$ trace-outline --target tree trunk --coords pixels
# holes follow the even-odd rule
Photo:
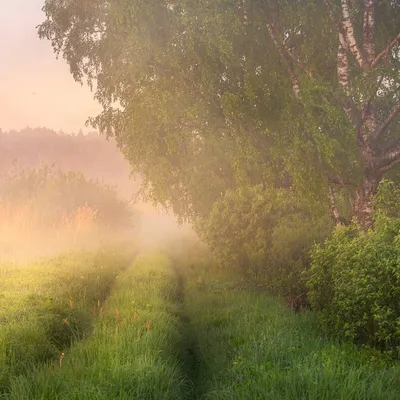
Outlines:
[[[354,206],[354,213],[362,229],[367,230],[372,227],[373,198],[377,191],[380,181],[385,173],[400,164],[400,139],[394,139],[390,135],[386,136],[389,128],[400,113],[400,103],[397,101],[385,117],[382,107],[383,101],[379,93],[380,89],[386,88],[394,89],[396,83],[388,83],[388,76],[384,69],[393,68],[388,66],[391,52],[397,49],[397,45],[400,41],[400,32],[393,38],[388,37],[387,46],[376,55],[376,26],[375,15],[377,0],[366,0],[355,2],[351,0],[340,0],[339,13],[331,0],[324,0],[331,22],[336,28],[338,36],[337,67],[337,81],[342,91],[343,97],[342,107],[353,129],[361,161],[363,165],[364,178],[356,190]],[[293,93],[297,99],[302,100],[302,90],[298,73],[306,73],[310,79],[314,80],[313,76],[307,67],[307,62],[302,62],[284,42],[285,31],[278,32],[279,24],[278,15],[273,23],[268,23],[267,28],[270,36],[287,71],[292,84]],[[338,226],[340,223],[340,217],[335,202],[334,193],[330,189],[329,196],[334,219]],[[352,21],[357,15],[356,8],[363,11],[362,21]],[[355,32],[362,26],[362,37]],[[388,104],[392,103],[391,94],[387,94]],[[361,81],[366,82],[365,88],[359,85]],[[386,146],[385,150],[381,149],[378,143]]]
[[[340,226],[341,224],[340,216],[336,203],[333,189],[330,186],[329,191],[329,197],[331,208],[335,223],[336,226]]]
[[[372,227],[372,215],[373,207],[372,205],[373,197],[376,193],[381,179],[377,175],[367,174],[364,178],[361,185],[357,188],[355,196],[354,211],[358,221],[362,229],[366,230]]]

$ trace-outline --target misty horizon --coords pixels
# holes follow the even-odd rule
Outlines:
[[[46,127],[54,130],[77,134],[81,130],[86,133],[94,130],[84,125],[88,117],[97,115],[101,109],[100,105],[93,99],[93,94],[87,85],[82,86],[74,80],[70,73],[67,63],[61,58],[57,60],[49,43],[38,38],[36,26],[45,20],[45,16],[41,9],[44,5],[42,0],[16,0],[12,2],[8,2],[3,5],[3,11],[0,16],[0,44],[5,62],[0,63],[0,85],[2,89],[0,93],[0,127],[3,131],[20,130],[29,127]]]

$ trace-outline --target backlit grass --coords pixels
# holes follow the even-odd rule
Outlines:
[[[400,364],[389,364],[380,353],[370,350],[361,350],[350,344],[339,344],[320,336],[314,315],[309,312],[295,314],[281,302],[264,294],[232,290],[231,277],[216,276],[213,269],[201,267],[183,268],[186,272],[186,309],[191,319],[193,332],[196,332],[201,363],[196,392],[192,398],[211,399],[255,399],[292,400],[305,399],[382,400],[399,399],[400,387]]]
[[[116,281],[116,277],[128,263],[128,257],[109,251],[92,254],[87,253],[71,254],[24,266],[3,266],[0,271],[0,393],[7,393],[14,378],[31,372],[34,367],[51,360],[58,360],[60,354],[74,342],[86,337],[91,333],[93,321],[96,316],[96,302],[105,300]]]
[[[13,337],[31,357],[22,360],[30,365],[30,373],[20,373],[17,368],[8,372],[7,389],[0,397],[4,399],[203,399],[339,400],[398,400],[400,391],[400,365],[369,349],[362,349],[350,344],[335,342],[321,335],[313,314],[309,312],[295,314],[278,299],[274,299],[265,292],[248,290],[252,285],[237,285],[241,277],[234,273],[214,266],[205,258],[172,260],[163,254],[154,253],[139,255],[127,270],[113,276],[114,285],[110,286],[111,293],[102,297],[96,288],[96,280],[89,273],[92,287],[74,284],[71,271],[71,285],[55,290],[56,275],[46,276],[36,288],[51,290],[51,308],[44,299],[29,308],[33,317],[20,319],[17,308],[13,311],[14,317],[7,319],[7,330],[14,326]],[[56,357],[40,358],[46,351],[48,344],[43,338],[51,337],[53,342],[64,339],[65,330],[60,330],[60,313],[54,311],[54,305],[62,307],[68,297],[59,293],[72,293],[77,302],[69,310],[76,309],[77,315],[69,314],[68,320],[78,335],[64,350],[64,357],[60,360]],[[49,321],[42,325],[54,327],[50,336],[43,327],[35,322],[42,311]],[[34,281],[27,280],[31,283],[23,300],[19,299],[19,308],[29,303]],[[21,356],[14,353],[13,364],[17,366]],[[11,354],[2,348],[2,354]]]
[[[168,259],[163,255],[139,256],[129,270],[118,278],[118,283],[106,303],[98,303],[98,309],[100,314],[90,338],[73,346],[70,351],[66,351],[62,368],[56,363],[44,368],[38,368],[33,375],[13,380],[10,392],[6,398],[13,399],[165,399],[181,399],[188,390],[179,360],[181,335],[176,279]]]

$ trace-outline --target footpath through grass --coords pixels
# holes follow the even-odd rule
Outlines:
[[[387,365],[382,355],[372,350],[361,350],[350,344],[340,344],[320,336],[314,315],[309,312],[295,314],[282,303],[266,294],[231,289],[236,286],[233,277],[208,265],[197,263],[180,266],[185,275],[185,308],[191,322],[191,330],[196,336],[197,348],[193,350],[198,354],[200,363],[193,398],[203,399],[300,400],[398,400],[400,396],[400,364]]]
[[[371,350],[361,350],[350,344],[340,344],[321,336],[313,314],[308,312],[296,315],[280,301],[260,292],[237,290],[239,277],[211,265],[205,258],[189,261],[180,260],[173,262],[164,254],[139,255],[127,270],[119,275],[108,299],[96,301],[91,333],[67,348],[61,366],[57,360],[35,366],[31,374],[14,374],[2,399],[135,399],[202,399],[341,400],[396,400],[400,398],[400,364],[391,364],[380,354]]]
[[[14,380],[10,392],[6,398],[11,399],[174,399],[184,399],[189,390],[179,361],[181,357],[181,326],[176,277],[167,257],[160,255],[138,256],[128,271],[120,276],[116,287],[105,304],[99,303],[99,315],[90,338],[75,345],[65,355],[62,368],[55,363],[46,367],[39,368],[29,376],[24,376]]]

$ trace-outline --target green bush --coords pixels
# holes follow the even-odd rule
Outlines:
[[[289,292],[293,294],[298,294],[304,290],[301,279],[301,273],[308,264],[308,251],[313,244],[326,238],[330,233],[332,226],[329,216],[329,210],[323,202],[311,203],[291,189],[284,189],[268,188],[258,185],[239,188],[228,192],[215,204],[209,218],[198,222],[197,230],[201,237],[210,247],[220,264],[234,268],[238,268],[259,280],[263,279],[272,293],[281,294]]]
[[[349,227],[339,227],[334,231],[333,236],[323,244],[314,246],[311,253],[312,263],[307,275],[307,283],[311,305],[318,312],[321,324],[326,331],[340,338],[349,339],[361,344],[366,344],[397,353],[400,349],[400,218],[393,205],[399,204],[400,190],[390,182],[383,182],[376,198],[376,210],[374,216],[374,228],[364,233],[354,221]]]

